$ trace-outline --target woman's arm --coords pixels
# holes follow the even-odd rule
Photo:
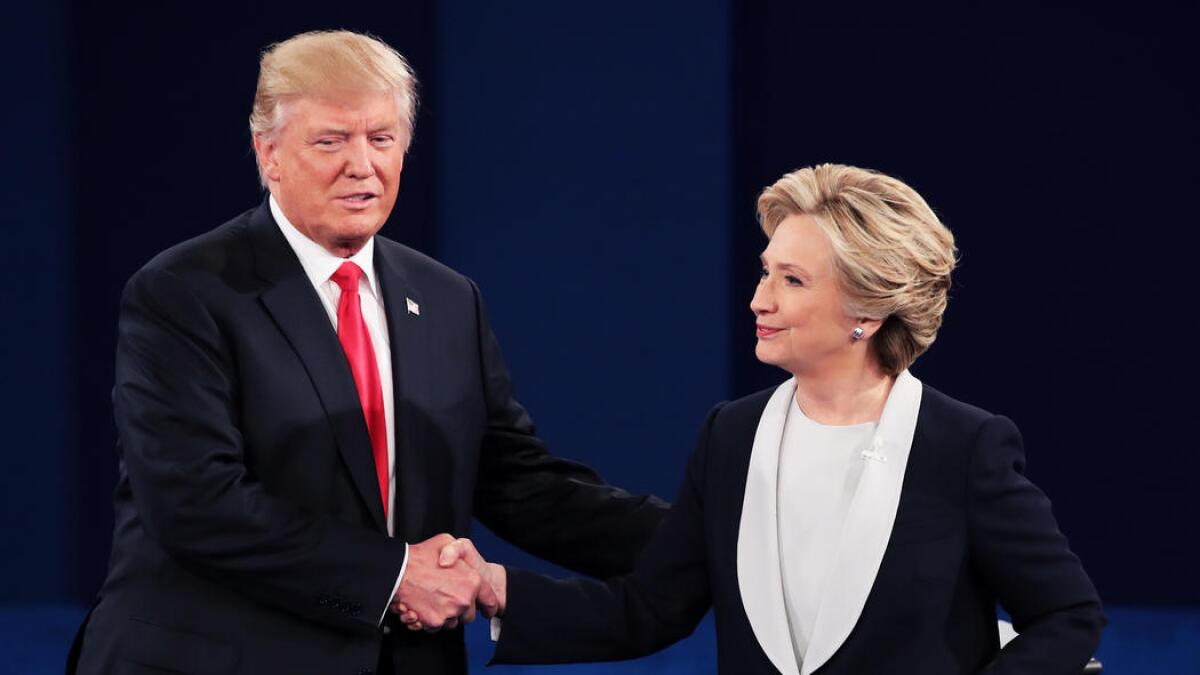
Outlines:
[[[1052,514],[1050,500],[1024,475],[1025,461],[1020,434],[1011,420],[998,416],[985,421],[976,438],[969,477],[968,519],[972,561],[1003,607],[1010,613],[1019,636],[1006,646],[984,672],[991,673],[1058,673],[1078,675],[1098,644],[1100,633],[1106,621],[1095,589],[1076,556],[1071,551]]]
[[[708,443],[714,419],[720,410],[720,405],[709,414],[687,469],[676,501],[631,574],[604,582],[578,578],[558,580],[516,569],[508,569],[506,603],[502,630],[492,663],[555,663],[628,659],[652,653],[691,634],[712,603],[703,524],[703,490]]]

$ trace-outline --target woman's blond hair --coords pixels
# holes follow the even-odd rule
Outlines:
[[[882,320],[882,324],[869,343],[883,370],[894,376],[910,366],[933,342],[942,323],[956,257],[953,235],[918,193],[899,180],[874,171],[844,165],[824,164],[789,172],[762,192],[757,203],[758,219],[768,238],[787,216],[803,214],[812,217],[828,237],[834,252],[834,266],[840,288],[846,297],[844,310],[851,316]]]

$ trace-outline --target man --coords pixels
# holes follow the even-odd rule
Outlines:
[[[460,622],[473,619],[476,601],[491,615],[497,604],[490,587],[464,560],[438,565],[438,550],[468,529],[472,515],[519,546],[575,570],[602,576],[625,572],[662,517],[664,504],[613,489],[587,468],[550,456],[512,395],[509,377],[474,283],[422,254],[376,235],[394,205],[414,117],[413,75],[400,55],[378,40],[345,31],[302,34],[272,47],[263,56],[250,129],[268,202],[199,237],[162,253],[131,278],[122,296],[113,398],[121,458],[110,572],[67,664],[80,673],[455,673],[467,670]],[[392,604],[438,632],[398,630]]]

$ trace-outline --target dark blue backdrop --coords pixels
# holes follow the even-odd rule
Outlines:
[[[604,4],[603,9],[554,3],[370,2],[342,8],[272,1],[225,10],[206,4],[132,8],[82,1],[13,7],[0,30],[7,101],[3,230],[11,239],[3,286],[8,318],[0,341],[8,378],[2,396],[9,460],[0,476],[1,602],[86,601],[102,579],[111,525],[108,497],[115,471],[109,396],[116,301],[125,278],[155,252],[253,205],[259,198],[246,126],[260,47],[304,29],[342,26],[373,31],[410,56],[423,82],[419,128],[388,234],[434,254],[480,281],[523,399],[556,451],[592,463],[617,484],[670,496],[706,408],[782,379],[753,362],[749,299],[762,240],[753,221],[754,193],[788,169],[825,160],[872,166],[905,178],[926,196],[958,236],[963,259],[942,337],[913,370],[936,388],[1014,418],[1026,435],[1032,476],[1051,494],[1064,528],[1109,603],[1199,605],[1199,518],[1187,480],[1200,473],[1200,449],[1187,427],[1198,369],[1189,344],[1195,325],[1189,270],[1197,119],[1195,9],[1005,15],[973,4],[954,13],[860,13],[779,1]],[[502,560],[524,560],[481,532],[485,548]]]

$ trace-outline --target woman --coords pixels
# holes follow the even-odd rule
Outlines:
[[[1024,476],[1021,438],[1011,421],[957,401],[921,383],[906,369],[933,341],[942,321],[955,253],[952,235],[915,191],[894,178],[850,166],[823,165],[788,173],[760,196],[757,215],[770,241],[762,255],[762,276],[751,304],[757,322],[757,357],[792,374],[781,386],[718,406],[708,415],[675,505],[633,574],[604,583],[580,579],[555,580],[514,569],[508,570],[503,624],[495,663],[540,663],[631,658],[657,650],[689,634],[710,606],[714,608],[721,673],[975,673],[1079,673],[1097,644],[1104,621],[1096,591],[1055,523],[1047,498]],[[1009,612],[1020,635],[1000,650],[995,609],[997,602]],[[494,585],[504,586],[505,569],[489,565]]]

